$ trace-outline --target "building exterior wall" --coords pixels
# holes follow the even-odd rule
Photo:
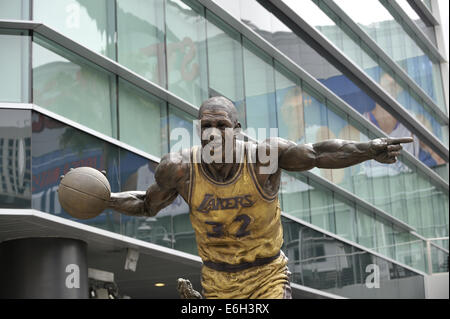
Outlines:
[[[449,164],[438,143],[448,144],[448,121],[440,63],[423,48],[385,2],[372,0],[374,6],[385,13],[381,20],[360,28],[374,40],[370,47],[354,34],[354,30],[340,19],[327,1],[303,1],[303,6],[324,19],[313,21],[289,1],[285,2],[325,39],[339,49],[348,63],[356,66],[412,117],[402,117],[389,108],[371,87],[361,86],[360,79],[309,40],[307,36],[256,0],[218,1],[63,0],[56,3],[44,0],[13,2],[0,0],[0,66],[4,72],[0,79],[0,161],[0,208],[31,208],[72,219],[60,206],[57,197],[58,178],[72,167],[89,166],[106,171],[113,191],[144,190],[154,181],[154,170],[160,157],[181,147],[173,129],[183,128],[192,135],[186,146],[198,143],[193,122],[201,102],[211,96],[224,95],[237,105],[241,122],[249,135],[259,140],[269,137],[269,128],[277,128],[279,136],[301,143],[312,143],[331,138],[365,141],[378,137],[411,135],[416,139],[394,165],[384,165],[371,161],[342,170],[313,169],[310,174],[284,172],[279,196],[284,214],[285,250],[291,262],[294,282],[345,296],[357,297],[356,287],[365,287],[365,266],[371,263],[385,265],[385,282],[398,288],[394,280],[413,282],[419,273],[448,271],[448,184],[437,174]],[[187,204],[179,197],[153,219],[129,217],[110,210],[84,223],[196,255],[195,237],[189,220]],[[410,129],[412,120],[422,125],[432,138],[425,140],[416,136],[422,132]],[[40,21],[46,26],[40,29],[17,23],[8,23],[10,19]],[[294,62],[295,70],[267,50],[268,45]],[[401,297],[393,287],[384,293]],[[259,36],[269,44],[262,46],[253,36]],[[336,4],[353,19],[340,0]],[[377,293],[367,292],[367,297],[376,298]],[[387,122],[395,124],[394,129],[385,127]],[[331,189],[327,182],[340,187]],[[267,129],[263,135],[257,128]]]

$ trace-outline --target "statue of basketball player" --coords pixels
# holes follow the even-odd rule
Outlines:
[[[128,215],[139,216],[153,216],[169,204],[180,194],[191,208],[190,219],[195,231],[199,254],[203,262],[202,277],[203,295],[208,298],[291,298],[291,290],[288,276],[287,259],[281,251],[283,239],[278,193],[282,168],[289,171],[302,171],[314,168],[342,168],[373,159],[383,163],[394,163],[402,148],[400,144],[413,142],[413,138],[381,138],[362,143],[335,139],[312,144],[299,144],[280,138],[271,138],[263,142],[245,142],[236,138],[241,126],[237,117],[237,110],[231,101],[222,97],[213,97],[204,102],[200,108],[199,115],[202,137],[205,131],[212,130],[214,145],[222,153],[211,161],[204,158],[204,150],[212,145],[209,140],[202,140],[202,147],[194,147],[189,150],[165,155],[156,169],[155,176],[156,183],[150,186],[146,192],[112,193],[110,207]],[[276,168],[268,171],[270,164],[261,160],[266,154],[276,154]],[[223,161],[231,152],[233,156],[232,161]],[[232,140],[232,146],[225,143]]]

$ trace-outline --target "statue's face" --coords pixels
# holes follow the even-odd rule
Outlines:
[[[222,109],[218,108],[211,108],[203,111],[200,118],[201,130],[202,145],[203,147],[208,144],[211,146],[220,146],[224,149],[226,140],[233,140],[233,132],[234,126],[232,121],[229,116],[228,112]]]

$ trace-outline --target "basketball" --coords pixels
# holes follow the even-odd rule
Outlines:
[[[106,177],[99,171],[90,167],[78,167],[80,168],[71,169],[62,179],[58,188],[58,195],[61,206],[72,216],[79,219],[89,219],[98,216],[107,206],[107,202],[110,198],[111,192],[111,187]]]

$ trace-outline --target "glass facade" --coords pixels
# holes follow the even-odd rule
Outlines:
[[[387,1],[370,0],[363,3],[358,1],[334,0],[338,5],[384,50],[435,102],[445,113],[446,111],[441,74],[439,62],[434,60],[416,41],[416,39],[410,35],[411,33],[404,24],[401,23],[401,18],[395,15],[395,10],[391,7]],[[366,15],[354,14],[357,12],[366,12]]]
[[[163,87],[166,87],[165,65],[165,53],[164,36],[165,32],[164,19],[164,1],[160,0],[155,1],[125,0],[120,0],[116,2],[117,10],[117,40],[118,62],[147,79]]]
[[[367,46],[354,31],[322,1],[317,0],[300,2],[290,1],[287,2],[306,21],[313,26],[342,51],[352,61],[358,66],[416,118],[420,122],[444,143],[448,143],[448,127],[440,118],[412,89],[382,61],[380,57]],[[375,107],[367,113],[363,113],[372,119],[372,122],[388,134],[392,136],[396,134],[400,127],[390,127],[383,123],[390,123],[382,120],[385,116],[381,116],[379,112],[388,113],[378,109],[385,109],[376,103]],[[445,161],[433,152],[432,154],[441,165]],[[403,130],[402,134],[412,134]],[[390,122],[395,121],[394,116]]]
[[[26,20],[30,18],[29,0],[18,0],[14,1],[8,0],[0,0],[0,19]]]
[[[29,111],[21,110],[6,110],[0,109],[0,208],[31,208],[31,192],[32,188],[31,181],[31,117]]]
[[[117,124],[116,81],[113,75],[86,61],[45,39],[35,36],[33,43],[33,102],[36,104],[76,122],[84,125],[108,136],[117,137]]]
[[[419,28],[428,38],[433,44],[437,47],[436,35],[434,30],[434,26],[431,26],[422,20],[416,12],[407,1],[408,0],[396,0],[397,3],[403,10],[408,16]]]
[[[7,50],[3,49],[0,50],[0,68],[1,72],[0,81],[0,102],[17,102],[28,103],[30,98],[29,89],[29,70],[30,66],[29,57],[30,37],[27,32],[23,31],[0,30],[0,48],[8,48]]]
[[[81,44],[97,53],[105,55],[115,60],[114,34],[115,32],[115,1],[107,0],[97,0],[93,1],[87,0],[61,0],[56,2],[49,0],[33,0],[33,20],[37,21],[41,21],[67,37]]]
[[[270,128],[277,128],[279,136],[300,144],[319,142],[328,139],[340,139],[364,142],[377,138],[369,128],[372,123],[391,136],[414,136],[389,111],[379,106],[378,97],[371,97],[336,67],[331,59],[315,49],[308,37],[295,33],[256,0],[217,1],[238,19],[290,58],[320,83],[310,85],[246,36],[197,2],[188,0],[135,0],[61,1],[49,11],[50,1],[34,0],[30,9],[27,1],[8,2],[0,0],[0,19],[28,19],[31,10],[35,21],[41,21],[49,27],[100,55],[117,62],[133,75],[157,85],[163,93],[158,97],[118,75],[73,52],[57,39],[48,39],[36,32],[0,30],[0,52],[0,157],[0,208],[31,208],[73,220],[59,205],[57,193],[59,178],[72,167],[87,166],[106,171],[113,192],[147,189],[153,183],[157,163],[149,159],[198,144],[196,116],[181,109],[176,100],[166,101],[163,88],[197,108],[208,97],[222,95],[235,102],[241,123],[247,134],[260,140],[267,138]],[[369,161],[344,169],[312,169],[313,175],[290,172],[282,172],[279,196],[283,212],[284,250],[289,258],[293,282],[348,297],[387,298],[424,298],[423,277],[407,267],[424,272],[448,272],[448,189],[435,182],[428,170],[400,155],[397,164],[389,165]],[[374,55],[321,0],[303,0],[305,11],[298,14],[322,33],[413,115],[438,139],[448,143],[448,127],[379,57]],[[155,217],[130,217],[111,210],[83,223],[188,253],[197,254],[195,235],[189,220],[189,206],[179,197]],[[389,19],[364,25],[355,19],[367,33],[382,33],[376,43],[404,68],[417,68],[417,73],[408,73],[438,104],[443,82],[436,75],[438,68],[408,35],[390,13]],[[428,167],[438,168],[449,164],[429,146],[417,139],[404,148]],[[364,289],[371,263],[380,267],[382,290]],[[433,246],[365,205],[362,200],[414,228],[419,235],[433,240]],[[339,97],[365,116],[366,123],[338,106]],[[34,103],[41,111],[7,109],[16,103]],[[337,96],[331,99],[317,91],[321,84]],[[378,41],[389,42],[398,46],[390,52]],[[339,190],[329,188],[321,179],[337,185]],[[339,188],[356,196],[352,201]],[[413,289],[400,289],[406,281]],[[187,132],[189,140],[179,139]],[[335,1],[347,12],[341,1]],[[427,261],[431,255],[431,270]]]

